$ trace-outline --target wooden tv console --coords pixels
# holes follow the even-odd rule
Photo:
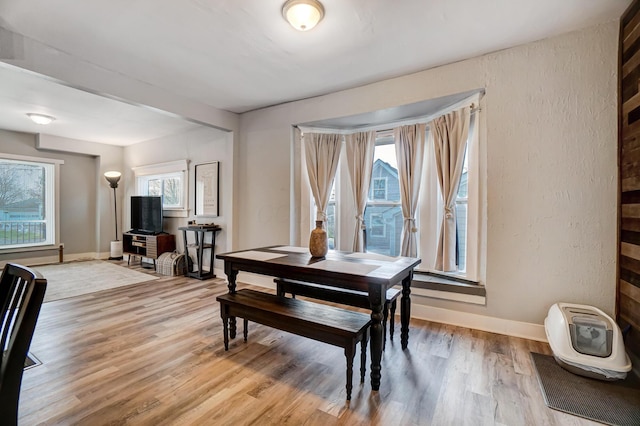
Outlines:
[[[175,238],[174,234],[164,234],[150,235],[127,232],[123,234],[123,252],[128,255],[128,265],[132,256],[137,257],[144,258],[152,259],[155,267],[155,261],[163,252],[171,252],[176,249]]]

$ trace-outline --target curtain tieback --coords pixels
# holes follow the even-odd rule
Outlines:
[[[448,219],[452,219],[454,216],[453,208],[451,207],[445,207],[444,212],[445,210],[445,218]]]
[[[317,211],[316,219],[317,221],[321,221],[326,222],[327,220],[327,216],[325,212],[323,211]]]
[[[365,230],[366,229],[366,225],[364,219],[362,215],[356,215],[355,217],[359,225],[361,230]],[[357,224],[356,226],[358,226]]]
[[[406,222],[407,221],[411,223],[409,224],[413,226],[410,227],[410,232],[415,233],[417,233],[418,230],[415,224],[416,219],[414,218],[408,217],[404,217],[404,221]]]

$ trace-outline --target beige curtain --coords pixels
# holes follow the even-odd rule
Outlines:
[[[399,177],[401,202],[403,217],[403,223],[401,247],[401,256],[417,257],[417,230],[415,216],[418,200],[424,155],[426,124],[422,123],[414,125],[402,126],[394,129],[394,136]]]
[[[430,129],[433,136],[437,174],[440,187],[443,198],[444,212],[437,252],[435,269],[442,271],[456,271],[456,222],[455,201],[463,168],[464,158],[470,123],[470,107],[466,107],[434,119],[430,124]]]
[[[353,247],[353,252],[364,252],[364,231],[366,227],[364,220],[364,213],[366,206],[372,171],[375,149],[375,131],[370,131],[345,135],[348,167],[356,211],[356,226]]]
[[[338,164],[341,147],[342,135],[336,134],[328,134],[304,133],[305,153],[308,175],[311,189],[317,208],[316,220],[327,221],[326,210]]]

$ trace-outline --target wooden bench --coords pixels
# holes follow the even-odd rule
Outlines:
[[[248,333],[248,321],[252,321],[268,326],[343,348],[347,363],[346,373],[347,377],[346,392],[348,401],[351,397],[353,370],[353,363],[357,342],[361,343],[361,383],[364,382],[366,370],[366,349],[368,338],[368,329],[371,321],[369,315],[322,304],[288,298],[243,288],[235,293],[228,293],[217,297],[224,330],[224,347],[228,351],[229,339],[228,325],[230,317],[239,317],[244,319],[244,340],[247,341]]]
[[[367,292],[339,288],[287,279],[278,278],[273,280],[277,286],[277,294],[284,297],[288,292],[294,297],[297,295],[366,309],[370,309],[370,304]],[[384,332],[383,341],[383,349],[384,351],[386,340],[386,325],[390,309],[390,325],[389,329],[390,339],[393,340],[394,328],[394,320],[397,303],[397,299],[402,293],[400,289],[391,288],[387,290],[386,299],[383,310],[383,319],[382,323]]]

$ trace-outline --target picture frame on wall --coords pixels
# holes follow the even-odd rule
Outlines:
[[[219,162],[214,162],[199,164],[195,166],[195,216],[204,216],[215,217],[219,216]]]

